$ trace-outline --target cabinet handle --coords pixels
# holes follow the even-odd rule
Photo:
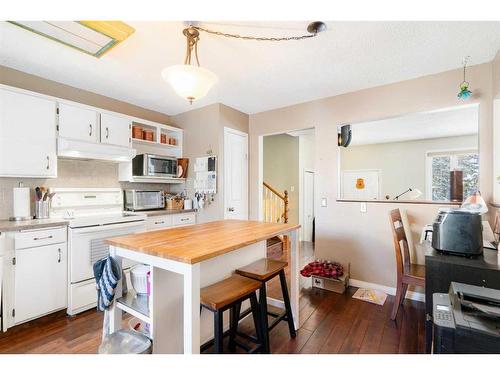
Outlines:
[[[189,221],[189,218],[181,218],[183,219],[179,219],[182,221]]]
[[[235,208],[233,207],[229,207],[228,210],[230,212],[234,212],[235,210]]]
[[[54,237],[51,235],[44,237],[34,237],[34,239],[35,241],[40,240],[51,239]]]
[[[110,138],[109,137],[109,129],[110,128],[106,127],[106,139]]]
[[[50,168],[50,157],[48,156],[46,157],[47,161],[47,164],[46,169],[49,170]]]
[[[89,136],[92,136],[93,129],[92,124],[89,124]]]
[[[166,222],[162,221],[158,221],[154,223],[157,225],[159,224],[163,224]]]
[[[62,257],[61,253],[61,249],[59,247],[58,250],[58,263],[62,262],[61,261],[61,257]]]

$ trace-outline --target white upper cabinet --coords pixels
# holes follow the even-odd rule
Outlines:
[[[7,177],[57,177],[56,137],[56,101],[13,91],[0,89],[0,176]]]
[[[59,103],[59,136],[70,139],[92,142],[99,142],[98,116],[98,112],[94,110],[76,106],[65,104],[67,103]]]
[[[128,147],[131,145],[131,120],[127,118],[118,116],[101,113],[100,122],[100,137],[101,143],[123,146]]]

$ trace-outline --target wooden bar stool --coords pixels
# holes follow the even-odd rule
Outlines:
[[[214,312],[214,341],[215,353],[221,354],[223,351],[223,340],[224,336],[223,327],[223,312],[231,308],[231,329],[230,348],[234,348],[237,345],[250,353],[253,353],[260,350],[264,347],[263,328],[262,324],[261,309],[257,299],[256,291],[261,287],[261,283],[238,275],[233,276],[201,289],[200,296],[201,306],[213,312]],[[253,316],[257,337],[255,341],[256,346],[251,348],[244,344],[236,341],[234,336],[237,334],[238,319],[234,319],[236,310],[241,308],[241,303],[249,298],[251,305],[250,310]],[[202,345],[200,352],[203,351],[210,345]]]
[[[287,265],[287,262],[264,258],[238,269],[235,273],[260,282],[259,301],[262,313],[264,328],[264,343],[266,352],[270,353],[269,333],[280,321],[284,320],[288,322],[289,332],[292,339],[296,334],[290,302],[287,284],[284,270]],[[279,276],[285,308],[285,311],[281,314],[277,314],[272,312],[268,312],[267,307],[267,302],[266,283],[277,276]],[[276,319],[269,325],[267,317],[269,315]],[[241,317],[248,315],[249,311],[245,311]]]

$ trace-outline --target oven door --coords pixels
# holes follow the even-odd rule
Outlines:
[[[170,158],[162,156],[150,155],[148,154],[145,161],[147,174],[148,176],[171,177],[177,177],[177,158]]]
[[[108,238],[125,235],[138,232],[146,231],[146,226],[145,221],[138,221],[136,222],[130,222],[115,224],[96,226],[69,229],[69,251],[70,273],[70,281],[72,284],[94,278],[93,271],[93,264],[98,260],[109,255],[109,245],[105,244],[104,240]],[[128,268],[135,263],[124,259],[123,266],[124,269]]]

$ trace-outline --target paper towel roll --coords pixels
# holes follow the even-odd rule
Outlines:
[[[30,218],[31,207],[30,200],[30,189],[27,187],[18,187],[13,189],[13,214],[14,218]]]

